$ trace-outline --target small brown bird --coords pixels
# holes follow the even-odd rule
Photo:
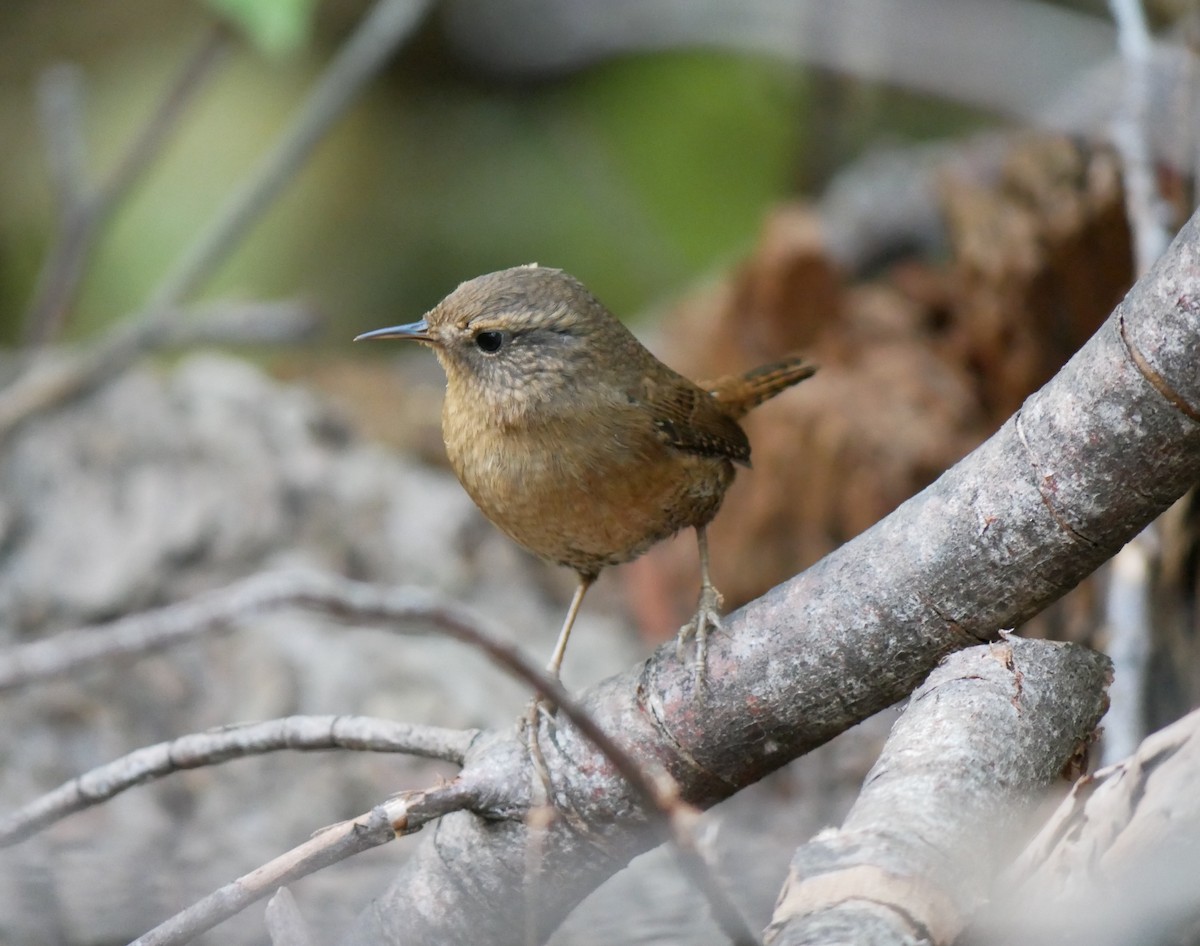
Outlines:
[[[706,531],[735,475],[734,463],[749,465],[750,443],[736,419],[786,388],[812,375],[816,368],[795,357],[709,383],[695,384],[660,362],[580,282],[561,270],[530,265],[499,271],[466,281],[416,323],[366,332],[357,339],[409,338],[432,346],[448,378],[441,425],[449,460],[463,486],[488,518],[515,541],[545,560],[574,569],[580,579],[547,669],[557,678],[569,635],[587,589],[605,566],[626,562],[687,526],[697,530],[701,567],[701,589],[696,616],[679,630],[679,646],[696,636],[698,673],[703,673],[706,633],[720,624],[721,597],[710,581]]]

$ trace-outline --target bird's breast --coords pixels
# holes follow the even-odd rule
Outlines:
[[[461,483],[488,518],[517,542],[543,558],[588,573],[635,557],[655,543],[684,527],[705,524],[715,515],[734,471],[728,459],[688,455],[665,445],[650,424],[609,411],[579,411],[569,417],[500,418],[477,402],[448,398],[442,418],[448,457]]]

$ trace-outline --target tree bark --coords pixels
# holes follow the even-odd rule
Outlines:
[[[797,850],[766,938],[771,946],[829,943],[890,944],[913,942],[951,944],[989,894],[996,876],[1032,828],[1031,819],[1049,788],[1082,756],[1107,705],[1104,688],[1112,667],[1105,657],[1079,646],[1013,638],[994,645],[977,647],[949,656],[914,694],[864,784],[863,791],[840,829],[825,831]]]

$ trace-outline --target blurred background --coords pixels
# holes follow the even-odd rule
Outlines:
[[[429,307],[462,279],[532,259],[573,271],[620,313],[634,316],[749,251],[767,209],[784,197],[818,192],[836,169],[873,144],[939,138],[1006,118],[950,86],[939,94],[821,68],[770,28],[787,4],[748,4],[738,18],[763,20],[729,32],[720,4],[695,3],[690,33],[644,36],[633,4],[605,6],[608,49],[527,27],[516,35],[536,48],[487,53],[498,19],[551,20],[545,12],[450,3],[431,10],[364,95],[205,290],[258,298],[305,293],[327,311],[326,339],[341,343],[363,327],[395,322]],[[88,4],[13,0],[0,11],[0,330],[14,342],[54,225],[56,210],[38,115],[38,79],[56,62],[81,69],[88,170],[94,180],[109,172],[183,65],[205,43],[219,5],[193,0]],[[97,246],[67,336],[78,339],[138,307],[157,279],[278,133],[330,55],[368,7],[364,2],[270,3],[295,20],[292,36],[238,33],[207,76],[162,152],[118,209]],[[839,45],[869,47],[886,39],[887,7],[806,16],[841,34]],[[1103,34],[1103,3],[1079,3],[1079,21]],[[789,14],[779,28],[804,35],[805,23]],[[1037,29],[1015,9],[1010,18],[1013,30]],[[897,52],[880,50],[878,69]]]
[[[574,580],[529,558],[483,521],[445,466],[438,421],[442,376],[429,352],[348,341],[368,329],[414,320],[466,278],[532,260],[576,274],[668,363],[697,379],[737,371],[799,349],[821,365],[817,376],[747,418],[755,468],[740,475],[712,529],[714,577],[731,607],[752,599],[867,528],[987,437],[1097,329],[1147,262],[1138,231],[1172,233],[1194,207],[1200,18],[1194,4],[1159,0],[1144,5],[1155,38],[1139,72],[1125,63],[1109,4],[1098,0],[439,0],[127,0],[105,3],[9,0],[0,5],[0,346],[0,466],[0,643],[11,644],[165,605],[275,567],[318,567],[365,580],[435,588],[502,620],[532,653],[548,653]],[[227,722],[297,713],[364,713],[449,726],[509,726],[527,696],[478,657],[436,638],[412,644],[304,614],[247,618],[234,635],[0,694],[0,800],[7,811],[83,771],[147,744]],[[69,819],[0,857],[0,942],[107,944],[134,936],[205,892],[396,789],[426,785],[446,767],[360,754],[329,761],[286,754],[177,775]],[[1150,732],[1200,704],[1197,599],[1200,505],[1185,497],[1117,568],[1090,581],[1021,631],[1091,643],[1119,659],[1103,753],[1121,759]],[[793,845],[844,814],[895,715],[884,713],[713,811],[723,863],[749,916],[765,923]],[[690,615],[698,585],[694,539],[687,535],[605,575],[585,605],[563,673],[575,689],[630,667]],[[562,945],[636,940],[611,924],[638,917],[641,941],[722,941],[661,852],[599,891],[558,935]],[[380,9],[392,18],[382,70],[355,88],[311,153],[300,147],[264,175],[262,163],[345,61],[360,61]],[[409,839],[303,882],[305,908],[331,937],[390,876]],[[1131,215],[1124,185],[1131,115],[1156,204]],[[261,942],[261,917],[246,915],[209,942]],[[38,386],[37,370],[63,365],[71,384]],[[245,802],[273,792],[269,814]]]

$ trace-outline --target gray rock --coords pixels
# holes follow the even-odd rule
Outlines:
[[[163,374],[140,368],[87,400],[30,425],[0,459],[0,643],[12,643],[172,602],[264,570],[289,565],[330,569],[359,579],[437,588],[495,617],[537,658],[549,655],[574,579],[533,560],[486,523],[451,475],[364,441],[333,409],[304,388],[277,383],[244,361],[197,353]],[[7,811],[82,772],[145,745],[217,725],[303,713],[359,713],[446,726],[509,726],[529,696],[478,655],[451,641],[348,626],[298,610],[249,618],[227,633],[145,657],[87,670],[74,678],[0,694],[0,806]],[[34,839],[0,853],[0,944],[104,944],[129,940],[212,890],[301,842],[322,825],[356,815],[395,791],[422,786],[452,770],[446,765],[384,755],[280,753],[175,775],[63,820]],[[795,843],[841,815],[883,734],[868,726],[725,804],[708,817],[714,848],[747,914],[764,923]],[[555,944],[721,942],[720,935],[664,850],[645,855],[593,895],[556,935]],[[294,892],[318,942],[328,942],[385,886],[414,839],[404,839],[300,881]],[[589,595],[563,671],[567,686],[577,689],[628,667],[646,654],[622,613],[616,570]],[[199,941],[228,944],[265,942],[261,908],[253,908]]]

